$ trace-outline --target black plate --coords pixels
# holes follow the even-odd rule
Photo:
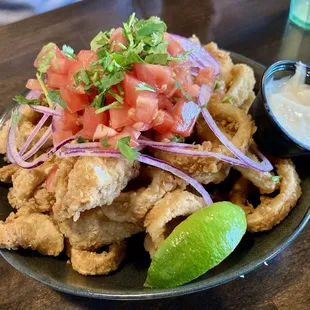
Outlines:
[[[232,280],[253,270],[285,249],[305,226],[310,217],[309,207],[310,203],[310,167],[305,169],[306,160],[297,162],[297,166],[302,166],[299,172],[306,171],[306,175],[301,173],[303,194],[297,205],[282,223],[269,232],[256,234],[246,234],[237,249],[224,261],[218,266],[196,280],[186,285],[176,288],[156,290],[148,289],[143,287],[150,261],[147,254],[143,249],[142,235],[133,237],[129,243],[129,252],[127,258],[118,271],[108,276],[83,276],[72,270],[65,257],[54,258],[40,255],[35,252],[22,250],[14,251],[2,250],[1,254],[11,265],[21,272],[57,290],[68,293],[83,296],[110,299],[151,299],[176,296],[196,292],[220,285]],[[246,63],[254,69],[258,86],[264,70],[263,66],[243,56],[233,53],[231,55],[235,63]],[[0,217],[3,221],[12,210],[7,201],[8,186],[1,184],[0,189]]]

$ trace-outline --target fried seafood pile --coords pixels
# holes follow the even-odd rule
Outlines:
[[[197,196],[184,181],[165,171],[122,158],[86,157],[58,158],[54,156],[42,165],[30,170],[20,168],[15,164],[10,164],[0,168],[0,181],[12,183],[8,196],[9,203],[15,209],[4,222],[0,220],[0,247],[9,249],[30,248],[46,255],[56,256],[64,251],[70,259],[72,268],[83,275],[93,275],[106,274],[117,269],[126,255],[126,239],[139,232],[146,232],[144,245],[151,257],[176,226],[189,215],[204,207],[203,199]],[[214,200],[228,199],[242,207],[247,215],[248,231],[253,232],[269,230],[284,219],[295,205],[301,194],[300,181],[293,164],[290,160],[272,159],[276,169],[272,172],[261,172],[248,168],[234,166],[214,158],[170,154],[159,150],[149,149],[158,158],[162,159],[183,170],[212,191],[216,184],[230,180],[233,185],[217,197],[213,191]],[[207,108],[225,136],[240,150],[253,159],[259,161],[251,152],[250,145],[254,143],[252,137],[256,127],[248,112],[254,97],[253,89],[255,82],[253,70],[245,64],[233,64],[228,52],[219,50],[215,42],[204,46],[221,64],[221,87],[213,92]],[[196,123],[194,140],[201,150],[210,151],[232,156],[229,150],[224,147],[209,128],[201,116]],[[36,123],[39,115],[27,107],[20,122],[17,134],[17,148],[23,144]],[[8,125],[6,123],[0,133],[0,152],[5,155]],[[259,196],[259,201],[251,202],[252,192]],[[51,183],[50,176],[54,168],[55,176]],[[50,147],[53,141],[47,141],[45,147]]]

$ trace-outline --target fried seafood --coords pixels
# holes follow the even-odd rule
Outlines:
[[[18,247],[29,248],[36,250],[45,255],[58,256],[64,247],[64,238],[50,217],[47,215],[37,213],[22,215],[11,214],[5,222],[0,221],[0,248],[17,249]]]
[[[0,168],[0,181],[3,182],[8,183],[12,183],[12,177],[20,168],[18,165],[14,164],[8,164],[10,165],[6,165]]]
[[[234,65],[231,58],[229,53],[225,51],[219,49],[216,43],[212,42],[211,42],[204,46],[217,60],[220,64],[221,70],[220,76],[225,82],[226,88],[228,88],[233,78],[232,70]]]
[[[278,224],[288,215],[290,211],[296,204],[301,194],[300,180],[295,169],[295,167],[291,160],[278,159],[275,164],[277,173],[281,177],[279,193],[274,197],[275,198],[263,195],[260,198],[260,204],[255,208],[247,202],[247,181],[244,179],[239,180],[235,185],[230,195],[231,201],[238,204],[244,208],[247,213],[247,223],[249,231],[254,232],[269,230],[274,226]]]
[[[7,120],[5,124],[2,127],[0,131],[0,154],[5,154],[6,152],[7,146],[8,132],[10,120]]]
[[[76,161],[71,159],[64,159],[60,165],[56,173],[56,202],[53,208],[54,216],[59,222],[72,217],[77,220],[82,212],[102,205],[110,205],[125,187],[129,181],[137,176],[139,171],[139,163],[135,161],[130,161],[124,158],[83,157],[79,157]]]
[[[104,251],[102,253],[98,253],[85,250],[78,250],[73,248],[69,248],[67,252],[71,260],[72,268],[79,273],[83,275],[105,275],[117,269],[125,257],[126,255],[126,246],[125,241],[123,241],[110,244],[108,252]]]
[[[69,241],[72,247],[76,249],[94,251],[102,246],[111,244],[122,240],[144,230],[143,226],[133,223],[124,222],[122,223],[109,220],[104,214],[101,207],[99,207],[83,212],[77,221],[73,221],[72,219],[68,219],[61,223],[59,225],[61,231]]]
[[[154,167],[144,167],[140,173],[144,178],[146,177],[152,181],[147,187],[143,187],[135,191],[125,192],[121,193],[113,202],[111,205],[102,207],[103,212],[110,220],[118,222],[129,222],[142,224],[145,217],[148,212],[167,192],[171,192],[177,188],[185,189],[186,183],[182,180],[169,173]]]
[[[248,115],[249,109],[250,109],[252,104],[254,101],[256,96],[254,92],[255,91],[251,91],[248,98],[244,101],[240,107],[240,109],[241,109],[247,113]]]
[[[157,202],[153,208],[147,215],[144,222],[147,234],[145,243],[145,247],[149,252],[152,257],[160,245],[168,236],[179,222],[176,219],[180,217],[183,219],[198,210],[204,207],[203,199],[189,192],[180,190],[176,190],[166,194],[162,199]]]

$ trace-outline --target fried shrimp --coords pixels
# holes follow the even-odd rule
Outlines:
[[[233,78],[232,70],[234,65],[231,58],[229,53],[225,51],[219,49],[216,43],[212,42],[211,42],[204,46],[205,50],[206,49],[215,57],[220,64],[221,70],[220,77],[225,81],[226,89],[230,84]]]
[[[73,248],[83,250],[95,251],[102,246],[111,244],[112,243],[120,241],[144,230],[143,227],[137,224],[125,222],[122,223],[109,220],[104,214],[101,207],[99,207],[83,212],[77,222],[70,219],[58,224],[61,231],[69,241]]]
[[[261,203],[254,209],[247,201],[247,196],[242,196],[246,194],[246,189],[244,185],[242,185],[245,181],[239,180],[239,184],[234,186],[230,196],[232,202],[239,204],[244,207],[246,212],[248,212],[247,219],[248,231],[254,232],[270,230],[274,226],[280,223],[289,213],[296,204],[301,194],[300,180],[296,172],[295,167],[291,160],[286,160],[278,159],[275,164],[277,173],[281,177],[279,193],[274,198],[262,195],[260,198]],[[242,198],[237,198],[241,193]],[[243,187],[241,191],[237,190]]]
[[[98,253],[84,250],[80,250],[72,248],[69,248],[67,252],[71,260],[72,268],[79,273],[83,275],[105,275],[117,269],[125,257],[126,255],[126,246],[125,241],[120,241],[110,245],[108,252],[104,251],[102,253]]]
[[[50,217],[47,215],[37,213],[22,215],[11,214],[5,222],[0,221],[0,248],[17,249],[18,247],[29,248],[36,250],[45,255],[58,256],[64,247],[64,238]]]
[[[130,161],[124,158],[83,157],[79,157],[76,161],[67,161],[62,165],[61,163],[56,173],[56,202],[53,208],[54,216],[58,221],[62,221],[73,216],[76,221],[82,212],[96,207],[102,205],[109,205],[120,193],[125,187],[129,181],[137,176],[139,172],[139,163],[135,161]]]
[[[231,71],[233,78],[230,84],[228,91],[226,92],[226,96],[230,96],[233,104],[238,107],[242,105],[251,95],[255,84],[255,81],[253,69],[248,66],[244,64],[237,64],[233,66]]]
[[[119,195],[113,202],[111,205],[102,207],[103,212],[110,220],[118,222],[129,222],[142,224],[145,217],[148,212],[167,192],[171,192],[177,188],[185,189],[186,183],[180,179],[169,173],[154,167],[145,167],[140,174],[151,180],[151,183],[146,187],[141,188],[136,191],[124,192]]]
[[[12,177],[20,168],[18,165],[14,164],[10,164],[5,166],[4,166],[0,168],[0,181],[3,182],[8,183],[12,183]]]
[[[203,200],[190,192],[179,190],[175,190],[174,192],[168,193],[159,201],[155,205],[146,217],[144,223],[148,237],[146,239],[145,245],[146,249],[150,251],[150,255],[152,256],[161,244],[168,236],[179,222],[177,218],[181,217],[183,219],[198,210],[204,206]]]

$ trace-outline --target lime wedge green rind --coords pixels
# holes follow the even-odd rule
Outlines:
[[[227,257],[235,248],[243,237],[247,226],[245,213],[240,207],[229,202],[219,202],[197,211],[177,226],[165,241],[161,245],[155,254],[150,265],[147,278],[145,283],[145,287],[158,288],[167,288],[179,286],[195,279],[217,265]]]

